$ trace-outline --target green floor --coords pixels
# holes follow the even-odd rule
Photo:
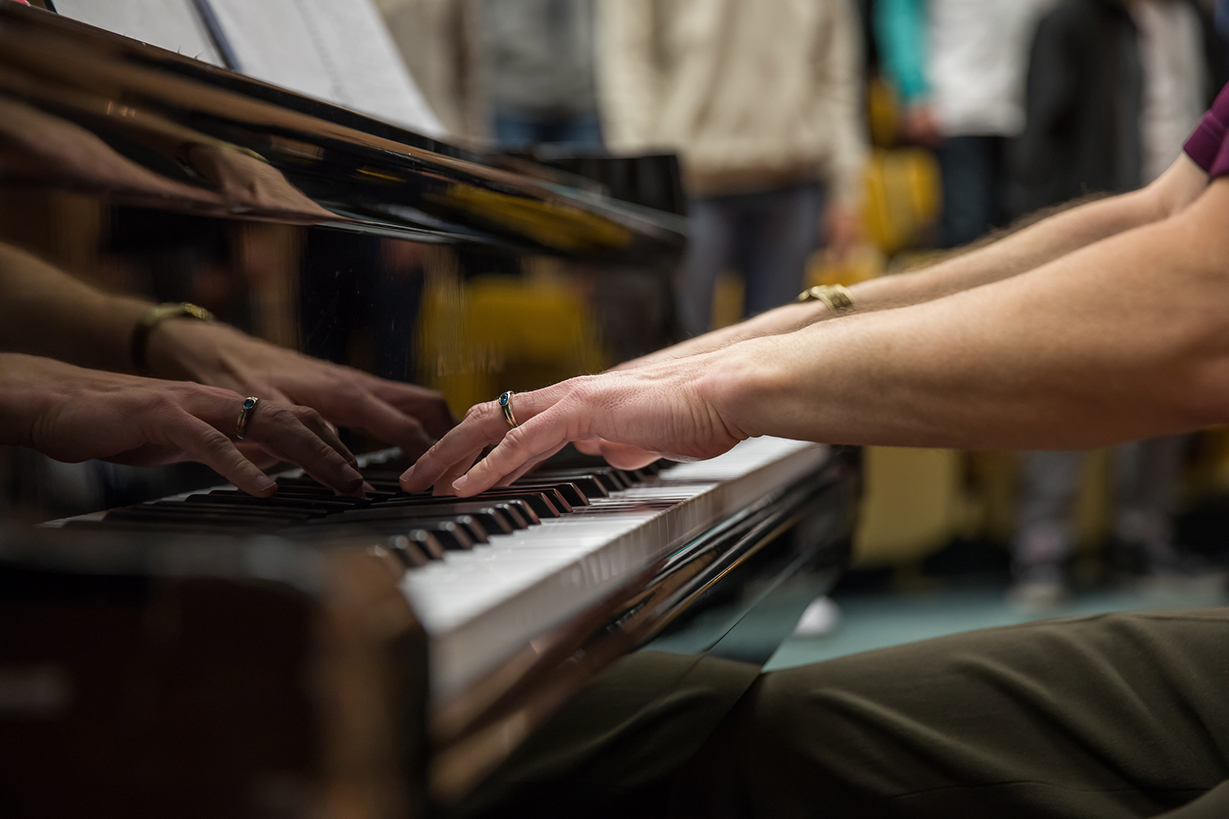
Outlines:
[[[1044,614],[1030,614],[1008,605],[1002,587],[961,588],[916,592],[837,594],[835,599],[841,611],[840,623],[831,634],[820,637],[794,637],[787,640],[770,660],[767,668],[780,669],[865,651],[980,628],[1014,624],[1050,617],[1074,616],[1104,612],[1183,607],[1188,608],[1229,605],[1229,598],[1221,584],[1205,584],[1194,588],[1140,591],[1093,591],[1077,595],[1064,605]]]

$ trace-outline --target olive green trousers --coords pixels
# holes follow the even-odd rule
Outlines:
[[[495,799],[483,805],[493,815],[746,818],[841,817],[976,819],[1229,819],[1229,608],[1104,615],[969,632],[760,675],[752,665],[648,653],[625,658],[566,707],[504,768]]]
[[[964,633],[763,675],[677,777],[672,806],[677,816],[802,817],[934,817],[938,819],[1133,819],[1165,815],[1168,819],[1229,818],[1229,607],[1205,610],[1103,615]]]

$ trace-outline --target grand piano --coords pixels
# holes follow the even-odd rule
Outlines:
[[[294,470],[280,474],[276,496],[259,501],[200,475],[174,474],[109,508],[28,527],[11,503],[0,521],[0,816],[407,817],[548,813],[541,794],[570,794],[564,808],[596,816],[619,805],[609,794],[655,783],[721,720],[812,598],[826,589],[847,556],[860,476],[856,449],[756,438],[711,461],[622,471],[575,453],[561,455],[513,485],[466,501],[401,494],[395,478],[408,462],[401,453],[358,438],[368,498],[340,498]],[[248,331],[316,355],[445,389],[458,402],[490,397],[491,385],[525,390],[574,373],[512,363],[486,336],[477,352],[460,332],[468,293],[490,281],[515,286],[546,264],[559,276],[648,277],[664,286],[685,245],[686,225],[673,157],[501,156],[453,145],[31,8],[0,1],[0,241],[31,250],[83,278],[167,300],[198,301]],[[619,744],[634,745],[636,719],[713,669],[721,681],[660,757],[661,771],[616,774]],[[24,461],[9,453],[10,486]]]

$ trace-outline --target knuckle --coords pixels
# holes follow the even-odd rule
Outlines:
[[[489,418],[494,409],[494,402],[486,402],[473,405],[467,410],[465,420],[479,423],[484,421]]]
[[[232,448],[230,441],[223,435],[219,433],[206,433],[202,442],[202,446],[205,453],[212,456],[218,456],[229,455]]]
[[[268,408],[265,416],[268,421],[280,426],[297,425],[299,421],[299,417],[294,408],[284,405],[275,405]]]
[[[294,410],[296,416],[302,423],[316,427],[321,426],[325,423],[323,417],[315,408],[304,406],[297,406]]]
[[[524,448],[527,444],[527,434],[524,427],[518,427],[509,430],[504,437],[504,443],[507,448],[512,451],[518,451]]]

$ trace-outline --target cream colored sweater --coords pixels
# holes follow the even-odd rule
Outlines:
[[[863,123],[861,37],[850,0],[601,0],[599,7],[599,90],[605,138],[614,151],[674,150],[681,153],[689,195],[709,195],[758,191],[812,178],[825,182],[833,199],[850,207],[860,201],[865,147]]]

